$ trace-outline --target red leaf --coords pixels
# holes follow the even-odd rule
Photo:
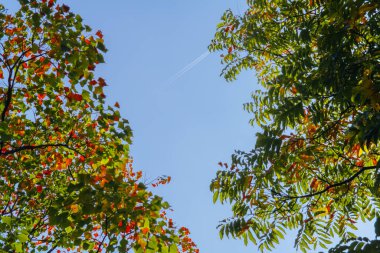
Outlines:
[[[77,94],[76,93],[74,99],[77,101],[82,101],[83,97],[81,96],[83,95]]]
[[[82,95],[73,93],[69,93],[67,96],[68,99],[72,99],[78,101],[82,101],[83,98]]]
[[[41,193],[43,189],[41,185],[37,185],[36,188],[38,193]]]
[[[38,94],[37,97],[38,95],[38,100],[43,100],[46,95],[47,94]]]
[[[43,173],[45,175],[50,176],[52,172],[50,171],[52,170],[44,170]]]
[[[49,0],[48,6],[51,7],[54,5],[55,0]]]
[[[96,33],[96,34],[99,38],[103,38],[103,35],[101,31],[99,29]]]

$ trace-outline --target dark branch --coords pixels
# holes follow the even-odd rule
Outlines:
[[[363,167],[357,172],[353,175],[345,180],[338,183],[332,184],[324,188],[323,190],[308,194],[299,196],[288,196],[290,195],[284,196],[287,199],[294,199],[309,198],[314,196],[323,194],[324,193],[333,188],[341,186],[346,184],[352,181],[358,177],[364,172],[368,170],[376,169],[377,167],[377,165],[373,166],[365,167]]]
[[[105,240],[108,235],[108,218],[106,214],[105,221],[105,234],[102,240],[99,245],[98,250],[97,248],[97,253],[101,252],[102,248],[103,245]]]
[[[47,253],[51,253],[59,246],[57,245],[56,245],[50,249]]]
[[[33,145],[22,146],[12,150],[4,152],[0,151],[0,155],[8,155],[12,154],[26,150],[44,149],[50,147],[63,147],[73,151],[85,157],[83,154],[76,149],[71,147],[67,144],[43,144],[41,145],[37,145],[33,146]]]

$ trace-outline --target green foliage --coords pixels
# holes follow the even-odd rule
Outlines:
[[[337,245],[329,250],[328,253],[375,253],[380,251],[380,241],[376,239],[375,240],[371,240],[366,237],[359,237],[355,238],[351,238],[346,241],[342,241]],[[375,223],[375,228],[376,236],[377,238],[378,234],[380,223],[380,219],[378,218]]]
[[[299,230],[294,246],[305,252],[318,246],[324,248],[331,243],[331,237],[338,236],[345,240],[353,237],[352,231],[356,229],[355,223],[359,220],[366,221],[374,218],[380,205],[378,174],[380,154],[379,142],[380,130],[380,14],[379,1],[369,0],[352,1],[348,0],[247,0],[248,8],[243,16],[234,15],[230,10],[225,12],[210,47],[210,51],[225,51],[221,61],[226,65],[222,73],[228,81],[233,81],[242,70],[255,70],[262,88],[252,95],[253,101],[244,105],[244,109],[253,115],[251,123],[262,127],[263,131],[258,133],[255,148],[249,152],[238,151],[233,155],[231,166],[220,170],[211,185],[215,201],[232,203],[233,216],[220,224],[220,235],[242,238],[246,244],[250,240],[263,251],[273,249],[288,230]]]
[[[92,33],[91,28],[83,24],[80,16],[71,12],[69,6],[56,4],[54,0],[40,0],[34,1],[22,0],[18,11],[13,14],[7,14],[1,4],[0,25],[0,156],[1,163],[0,188],[2,195],[0,201],[0,252],[45,252],[77,250],[83,252],[178,252],[177,248],[185,252],[198,252],[186,228],[177,229],[166,215],[169,204],[153,194],[145,183],[141,182],[142,172],[133,170],[129,150],[132,134],[128,121],[120,117],[117,102],[114,107],[106,105],[104,89],[107,85],[103,78],[96,76],[95,69],[98,64],[104,62],[103,54],[106,50],[101,32]],[[166,184],[171,178],[162,178],[154,184]]]

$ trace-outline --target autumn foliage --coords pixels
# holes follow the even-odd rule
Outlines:
[[[21,0],[19,10],[15,13],[7,13],[1,4],[0,23],[0,157],[1,161],[0,180],[0,210],[1,214],[0,233],[0,249],[5,252],[130,252],[198,252],[186,228],[177,229],[173,222],[166,214],[170,209],[169,204],[153,194],[142,180],[142,172],[133,170],[129,149],[132,133],[127,120],[121,117],[117,104],[110,106],[105,103],[107,82],[95,73],[97,65],[104,62],[103,54],[106,50],[101,31],[92,33],[90,27],[83,24],[80,16],[71,12],[69,6],[57,4],[54,0],[41,0],[35,1]],[[161,178],[154,185],[166,183],[169,179]]]
[[[340,237],[344,243],[356,238],[355,232],[358,220],[368,221],[380,216],[380,172],[380,75],[379,60],[380,52],[379,1],[367,0],[350,1],[346,0],[247,0],[247,8],[244,14],[238,15],[229,10],[225,12],[210,47],[211,51],[222,51],[222,61],[225,65],[222,75],[229,81],[234,80],[242,70],[254,70],[261,87],[252,94],[252,101],[244,105],[244,109],[252,115],[251,124],[260,127],[255,144],[250,151],[237,151],[232,157],[231,165],[220,169],[211,185],[215,201],[232,203],[232,217],[223,220],[219,226],[221,238],[225,235],[242,238],[245,244],[254,243],[263,251],[274,249],[290,230],[297,230],[294,246],[304,252],[314,251],[318,247],[327,249],[333,238]],[[360,246],[356,252],[362,252]]]

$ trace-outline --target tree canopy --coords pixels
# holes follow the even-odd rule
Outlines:
[[[335,235],[345,240],[356,238],[354,234],[358,220],[366,221],[371,220],[378,215],[380,174],[380,149],[379,145],[380,125],[380,14],[380,3],[374,0],[247,0],[247,11],[242,15],[235,15],[230,9],[225,12],[210,47],[210,51],[223,51],[222,62],[226,65],[222,73],[228,81],[233,81],[242,70],[255,70],[262,88],[253,93],[251,102],[244,105],[245,110],[252,114],[251,124],[261,126],[262,131],[258,133],[255,147],[250,151],[237,151],[232,157],[231,165],[219,170],[211,185],[215,201],[232,203],[233,216],[224,220],[220,225],[220,235],[242,238],[246,244],[250,240],[262,250],[274,248],[289,230],[298,230],[294,246],[305,252],[316,247],[326,248]]]
[[[374,253],[379,252],[380,248],[380,240],[377,239],[378,236],[380,236],[380,220],[378,217],[375,223],[375,230],[376,238],[373,240],[368,239],[370,238],[364,237],[350,238],[347,240],[343,240],[338,244],[334,247],[329,250],[328,253]]]
[[[83,252],[160,252],[164,253],[185,252],[198,252],[185,227],[177,228],[166,215],[170,208],[169,204],[149,190],[150,185],[142,180],[142,172],[133,170],[129,150],[132,134],[128,121],[120,116],[118,102],[113,106],[106,104],[104,89],[107,85],[106,81],[95,73],[97,65],[104,62],[103,54],[106,50],[101,30],[94,33],[90,27],[82,23],[82,18],[65,5],[59,5],[53,0],[20,0],[20,9],[14,13],[8,13],[4,6],[0,4],[0,172],[0,216],[0,252],[67,252],[77,250]],[[170,177],[161,177],[153,185],[164,184],[170,181]]]

